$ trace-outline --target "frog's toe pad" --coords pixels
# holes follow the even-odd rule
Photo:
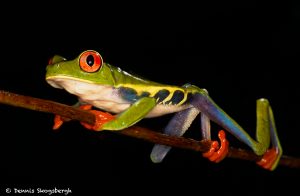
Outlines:
[[[257,162],[257,164],[265,169],[270,170],[271,170],[275,169],[275,165],[274,165],[279,155],[279,153],[277,149],[275,148],[271,148],[270,150],[269,148],[263,156],[261,160]]]
[[[219,149],[219,145],[217,141],[214,141],[212,142],[210,150],[207,152],[203,153],[203,157],[208,158],[210,161],[218,163],[219,162],[225,158],[228,153],[229,145],[229,143],[227,139],[226,138],[225,132],[222,130],[220,130],[218,136],[221,142],[221,146]]]
[[[60,115],[55,115],[54,120],[53,130],[55,130],[59,129],[62,125],[64,121],[62,119]]]

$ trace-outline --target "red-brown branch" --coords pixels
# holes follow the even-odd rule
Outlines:
[[[88,112],[83,110],[59,103],[53,101],[47,100],[16,94],[10,92],[4,91],[0,91],[0,103],[32,110],[49,113],[57,114],[67,119],[72,119],[84,122],[91,124],[94,124],[95,120],[94,114]],[[211,141],[197,141],[193,139],[181,137],[170,136],[163,134],[159,132],[150,130],[150,129],[137,126],[133,126],[117,132],[118,133],[150,142],[155,143],[162,144],[174,147],[202,152],[206,152],[210,147]],[[258,161],[261,157],[253,153],[253,152],[241,149],[230,148],[227,157],[235,158],[252,161]],[[300,168],[300,158],[291,157],[283,155],[279,163],[281,165],[293,168]]]

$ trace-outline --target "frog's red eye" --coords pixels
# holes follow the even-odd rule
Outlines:
[[[87,51],[83,53],[82,53],[80,57],[79,62],[81,69],[87,72],[92,73],[90,72],[95,72],[99,70],[103,63],[103,60],[101,56],[98,52],[94,51]]]

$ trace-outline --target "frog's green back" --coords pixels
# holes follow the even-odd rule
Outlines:
[[[120,68],[103,62],[101,55],[95,51],[85,51],[76,58],[69,61],[61,57],[53,58],[53,60],[47,67],[46,80],[52,85],[57,88],[64,86],[69,87],[73,93],[83,88],[78,86],[73,86],[79,83],[87,88],[85,84],[94,84],[94,90],[97,86],[102,87],[100,86],[110,87],[114,89],[119,89],[118,93],[125,99],[129,101],[134,101],[142,97],[154,97],[157,101],[157,103],[179,105],[185,104],[192,93],[200,91],[199,89],[190,85],[185,85],[181,87],[173,85],[168,85],[155,82],[138,77],[120,69]]]
[[[125,71],[124,71],[120,68],[107,63],[105,63],[104,66],[106,66],[110,69],[110,73],[113,81],[114,81],[114,86],[118,86],[126,84],[139,85],[161,86],[164,84],[162,84],[145,79],[129,73]],[[105,69],[107,68],[102,67]],[[104,69],[103,71],[105,71]]]

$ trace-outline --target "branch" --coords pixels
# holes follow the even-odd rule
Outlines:
[[[95,116],[90,112],[59,103],[53,101],[30,97],[16,94],[5,91],[0,91],[0,103],[42,112],[57,114],[63,117],[68,120],[76,120],[84,122],[91,124],[94,124],[95,120]],[[197,141],[193,139],[181,137],[170,136],[145,128],[137,126],[133,126],[117,132],[118,133],[132,137],[145,140],[146,141],[170,146],[184,149],[193,150],[199,152],[206,152],[210,147],[211,141],[204,140],[200,141]],[[257,156],[253,152],[241,149],[237,149],[230,147],[227,157],[235,158],[252,161],[256,161],[260,160],[261,156]],[[291,157],[283,155],[279,163],[280,165],[285,166],[292,168],[300,168],[300,158]]]

